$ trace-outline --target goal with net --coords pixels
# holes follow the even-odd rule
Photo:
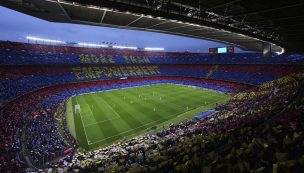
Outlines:
[[[80,105],[78,104],[76,105],[75,106],[75,112],[76,114],[80,114]]]

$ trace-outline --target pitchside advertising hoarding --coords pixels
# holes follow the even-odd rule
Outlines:
[[[215,54],[230,53],[234,53],[234,47],[232,46],[226,46],[228,47],[216,48],[209,48],[209,54],[213,54],[211,55]]]

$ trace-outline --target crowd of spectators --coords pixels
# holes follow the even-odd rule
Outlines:
[[[40,67],[35,66],[11,67],[3,67],[0,71],[1,76],[0,79],[0,86],[2,89],[0,92],[0,106],[6,102],[24,94],[34,91],[40,88],[45,87],[67,83],[89,81],[119,79],[126,75],[130,78],[146,76],[183,76],[212,79],[217,80],[251,84],[252,85],[258,85],[278,78],[285,75],[296,72],[300,72],[304,70],[303,66],[286,65],[284,66],[246,65],[169,65],[160,65],[156,66],[148,66],[156,68],[155,72],[149,72],[148,70],[141,72],[145,69],[140,69],[141,66],[136,66],[140,74],[134,73],[134,69],[125,68],[126,70],[122,72],[120,67],[115,67],[109,68],[102,66],[94,66],[85,68],[78,66],[59,66],[61,67],[53,66]]]
[[[89,71],[81,72],[83,78],[80,79],[78,75],[73,72],[72,67],[31,67],[22,67],[11,68],[9,69],[4,69],[0,70],[2,75],[0,78],[0,86],[2,89],[0,93],[0,105],[4,104],[4,103],[24,94],[34,91],[40,88],[56,85],[75,82],[92,81],[101,80],[118,79],[124,76],[118,76],[101,74],[97,79],[96,75],[92,76],[92,74],[97,74],[101,71]],[[160,74],[156,74],[142,75],[145,76],[186,76],[191,77],[206,78],[208,74],[208,70],[212,67],[209,67],[204,70],[190,70],[180,69],[178,65],[176,68],[168,67],[163,67],[159,66],[159,70]],[[246,80],[241,80],[243,78],[240,77],[240,80],[230,78],[221,78],[219,79],[227,81],[242,82],[247,82],[250,84],[255,84],[274,79],[278,77],[271,75],[271,77],[265,80],[267,74],[264,75],[253,74],[247,75]],[[217,80],[219,77],[214,76],[215,72],[209,76],[209,79]],[[139,75],[135,76],[128,76],[132,78],[140,77]],[[265,76],[259,78],[256,76]],[[226,71],[221,73],[227,73]],[[241,76],[239,73],[237,76]],[[233,74],[237,74],[236,72]]]
[[[35,111],[33,116],[28,116],[26,122],[30,124],[25,127],[27,127],[25,133],[26,139],[24,139],[26,142],[26,150],[31,152],[29,154],[32,159],[31,162],[35,165],[40,165],[49,160],[54,159],[59,156],[63,156],[65,150],[69,149],[69,147],[64,140],[59,134],[55,119],[52,113],[49,109],[45,110],[44,108],[39,111]]]
[[[300,55],[278,56],[271,58],[262,57],[258,54],[224,54],[212,56],[207,54],[175,53],[147,52],[123,50],[112,51],[107,49],[94,50],[94,49],[59,46],[54,46],[14,43],[11,42],[0,42],[0,64],[2,67],[0,70],[0,86],[2,89],[0,92],[0,106],[9,101],[17,97],[43,87],[73,82],[102,80],[126,77],[125,74],[129,77],[150,76],[183,76],[203,78],[244,83],[255,85],[259,85],[289,74],[303,71],[303,67],[304,57]],[[126,68],[125,72],[118,66],[122,64],[126,67],[135,67],[132,65],[156,65],[156,69],[157,73],[150,73],[144,69],[139,69],[138,74],[134,73],[135,70]],[[78,77],[78,73],[83,75]]]
[[[303,72],[303,67],[293,63],[303,63],[304,59],[302,55],[277,56],[273,58],[264,58],[257,54],[236,54],[218,55],[179,53],[156,53],[136,51],[128,51],[98,50],[94,49],[24,44],[8,42],[0,42],[0,65],[4,65],[0,70],[0,154],[0,172],[23,172],[27,166],[29,160],[33,166],[44,166],[40,171],[47,172],[59,172],[63,171],[78,172],[119,172],[123,171],[140,172],[265,172],[273,171],[277,172],[289,170],[296,173],[303,169],[304,156],[302,151],[303,129],[303,74],[288,75],[297,72]],[[217,108],[218,112],[211,117],[200,120],[195,119],[170,126],[157,133],[144,136],[139,136],[127,141],[122,141],[105,148],[86,153],[80,153],[74,154],[78,144],[68,131],[62,115],[65,111],[63,105],[68,98],[77,94],[135,86],[148,85],[157,83],[172,83],[190,85],[230,93],[253,90],[249,92],[238,94],[226,104]],[[121,81],[118,76],[107,78],[103,76],[97,79],[87,78],[79,80],[73,72],[73,68],[87,66],[95,63],[101,65],[114,66],[118,64],[156,64],[161,74],[149,76],[143,75]],[[246,83],[256,85],[264,84],[257,90],[252,86],[234,82]],[[34,66],[43,65],[63,64],[65,66]],[[59,157],[64,157],[58,161],[46,163]],[[101,56],[107,58],[105,63],[101,61]],[[284,75],[289,76],[270,82]],[[294,65],[272,65],[286,63]],[[146,59],[139,63],[138,59]]]
[[[180,53],[158,52],[151,52],[128,50],[102,49],[61,46],[50,46],[44,45],[28,44],[9,42],[0,42],[0,65],[25,65],[42,64],[46,65],[53,64],[103,64],[110,64],[114,62],[120,64],[141,63],[148,64],[152,63],[153,64],[295,64],[304,62],[304,56],[296,54],[288,55],[279,55],[271,57],[263,57],[262,54],[254,53],[221,54],[214,55],[210,55],[207,53]],[[112,61],[102,61],[96,60],[100,57],[110,57]],[[89,57],[85,61],[80,57],[84,55]],[[148,61],[140,62],[136,60],[141,60],[148,57]]]
[[[16,161],[21,167],[25,163],[20,160],[16,160],[15,154],[21,151],[22,147],[27,150],[22,152],[30,157],[29,158],[34,166],[40,165],[48,161],[65,154],[73,148],[77,147],[77,143],[72,138],[66,128],[66,124],[62,126],[64,130],[63,136],[60,135],[57,124],[57,119],[63,117],[62,114],[58,114],[56,119],[55,109],[71,96],[78,94],[113,89],[161,83],[172,83],[196,86],[226,92],[234,92],[242,90],[247,90],[248,86],[240,84],[225,82],[200,79],[179,77],[146,77],[148,78],[143,78],[123,80],[111,80],[91,82],[75,83],[67,84],[51,87],[39,89],[38,91],[27,94],[4,106],[0,111],[2,118],[0,122],[2,126],[0,128],[1,132],[1,144],[0,149],[2,153],[11,154],[5,160],[6,167],[2,167],[2,169],[11,169],[11,165],[16,165]],[[20,141],[25,141],[23,146]],[[14,168],[19,168],[15,166]]]
[[[176,125],[173,125],[158,134],[138,137],[126,142],[115,144],[107,148],[97,150],[90,154],[79,154],[72,158],[71,155],[52,166],[53,170],[62,169],[78,170],[85,171],[97,169],[105,170],[112,169],[118,171],[117,169],[128,170],[144,168],[133,163],[142,163],[146,158],[145,153],[161,153],[166,151],[160,150],[169,146],[173,148],[182,141],[179,141],[186,136],[211,134],[220,132],[247,124],[254,124],[255,120],[264,119],[269,114],[276,110],[280,109],[290,102],[296,95],[297,88],[301,86],[298,81],[303,79],[296,79],[299,75],[295,77],[287,77],[280,80],[262,85],[259,91],[238,94],[226,105],[221,107],[220,112],[210,119],[198,122],[193,120]],[[225,82],[217,82],[222,84],[216,85],[216,81],[205,83],[209,80],[196,79],[186,78],[183,80],[177,77],[166,77],[162,78],[152,77],[151,78],[129,79],[129,82],[120,80],[106,81],[78,84],[77,83],[48,88],[42,88],[39,92],[26,95],[17,100],[3,109],[1,109],[1,113],[5,118],[1,120],[1,131],[5,132],[1,134],[1,151],[7,154],[2,156],[3,162],[7,165],[1,169],[11,169],[13,164],[15,169],[19,168],[14,165],[24,166],[24,162],[16,158],[13,153],[17,153],[21,148],[20,140],[22,132],[27,136],[25,140],[26,148],[33,163],[38,165],[59,156],[63,156],[67,150],[70,150],[75,143],[71,145],[67,143],[58,131],[54,115],[54,111],[57,106],[73,95],[81,93],[93,92],[110,89],[152,84],[161,82],[166,83],[178,83],[197,86],[217,90],[225,91]],[[145,162],[148,165],[159,165],[159,159],[155,163]],[[150,169],[163,170],[157,166]],[[164,163],[164,168],[169,168]],[[94,160],[90,157],[94,154]],[[117,162],[121,157],[122,161]],[[191,142],[192,137],[188,140]],[[111,166],[116,165],[113,169]]]
[[[26,120],[32,126],[28,128],[27,133],[29,133],[30,138],[25,139],[29,142],[28,145],[28,149],[32,151],[32,157],[38,166],[43,158],[55,158],[48,155],[51,153],[55,156],[61,154],[56,154],[53,149],[60,153],[65,153],[63,152],[70,148],[65,146],[66,145],[61,139],[56,129],[55,122],[53,117],[54,113],[50,114],[50,110],[54,110],[53,106],[71,97],[71,96],[83,93],[93,92],[105,90],[129,87],[154,84],[161,83],[173,83],[187,85],[202,87],[211,89],[223,92],[225,91],[227,92],[231,90],[223,86],[219,86],[212,84],[203,83],[186,81],[170,80],[147,80],[138,82],[130,83],[124,82],[126,83],[118,84],[114,83],[110,85],[104,86],[83,87],[78,89],[68,90],[58,92],[49,96],[38,104],[36,109],[40,109],[40,111],[34,113],[38,114],[37,118],[30,118]],[[46,146],[49,148],[39,147],[42,145]],[[40,128],[37,128],[37,123],[39,123]],[[72,136],[66,135],[69,139]],[[61,115],[60,117],[65,117]],[[66,128],[65,126],[62,128]],[[44,127],[47,126],[47,128]],[[67,131],[64,132],[67,133]],[[44,141],[47,140],[47,142]],[[47,159],[45,160],[51,160]]]
[[[303,156],[303,117],[301,117],[304,110],[303,103],[303,74],[299,74],[286,77],[276,81],[261,86],[259,90],[235,96],[230,102],[218,109],[219,112],[212,116],[199,121],[195,120],[191,120],[174,125],[173,124],[159,133],[136,137],[126,141],[122,141],[105,148],[100,149],[86,153],[77,153],[76,155],[66,157],[57,162],[48,165],[42,170],[45,172],[55,172],[59,171],[68,172],[121,172],[125,171],[138,172],[257,172],[280,172],[284,171],[299,172],[304,169]]]

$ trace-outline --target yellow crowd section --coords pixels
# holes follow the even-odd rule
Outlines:
[[[92,79],[105,79],[123,77],[129,77],[144,76],[155,75],[160,74],[159,68],[157,66],[153,65],[146,66],[142,65],[131,65],[129,66],[123,65],[119,66],[112,66],[92,67],[76,67],[72,68],[74,74],[77,80]]]
[[[81,63],[88,64],[94,63],[107,64],[113,64],[118,63],[120,62],[116,62],[115,58],[111,55],[106,56],[102,55],[90,55],[82,54],[78,56]],[[121,60],[123,63],[138,64],[146,64],[150,63],[150,59],[147,57],[128,56],[127,56],[123,56]]]

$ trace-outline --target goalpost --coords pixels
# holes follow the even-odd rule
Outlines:
[[[78,114],[76,113],[80,114],[80,105],[78,104],[76,105],[75,106],[75,113]]]

